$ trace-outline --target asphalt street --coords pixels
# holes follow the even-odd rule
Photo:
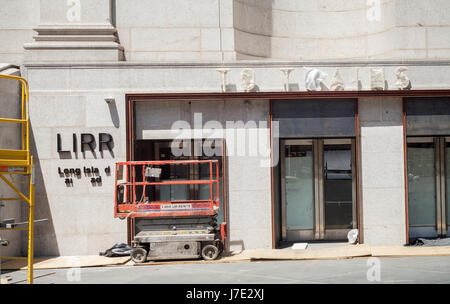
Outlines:
[[[361,258],[338,260],[279,261],[220,263],[176,264],[140,266],[124,266],[69,269],[57,269],[35,270],[35,284],[93,284],[100,283],[113,284],[117,283],[152,284],[158,283],[169,284],[208,284],[212,283],[251,284],[284,284],[299,283],[312,284],[345,283],[354,284],[407,283],[450,283],[450,257],[411,257],[407,258]],[[7,275],[12,277],[11,283],[26,283],[26,270],[2,272],[2,277]]]

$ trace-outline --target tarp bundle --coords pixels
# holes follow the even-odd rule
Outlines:
[[[416,246],[450,246],[450,238],[446,238],[430,239],[418,238],[414,244]]]
[[[104,252],[100,252],[99,256],[112,257],[125,256],[129,256],[131,252],[132,249],[133,248],[128,245],[124,243],[116,243],[114,246]]]

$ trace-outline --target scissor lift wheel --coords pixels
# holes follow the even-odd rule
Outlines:
[[[131,255],[130,255],[133,262],[138,263],[142,263],[146,262],[148,253],[147,252],[144,248],[140,247],[136,247],[131,251]]]
[[[218,248],[215,246],[210,244],[203,247],[201,253],[203,259],[206,260],[214,260],[218,257],[219,253],[220,253]]]

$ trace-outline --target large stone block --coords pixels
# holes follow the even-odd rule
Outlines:
[[[395,0],[396,26],[438,26],[449,25],[448,12],[450,8],[450,3],[445,0],[434,0],[425,2],[420,0]]]
[[[59,24],[70,23],[103,24],[111,22],[110,11],[111,13],[110,6],[111,1],[107,0],[98,0],[94,1],[88,0],[68,1],[51,0],[40,0],[40,20],[41,24]]]
[[[223,28],[229,28],[233,27],[233,4],[234,0],[221,0],[219,1],[220,9],[220,27]]]
[[[403,153],[403,126],[401,125],[396,126],[376,125],[368,123],[364,123],[361,127],[361,149],[362,153],[378,153],[382,154],[387,153]]]
[[[433,47],[429,44],[430,39],[431,40],[436,37],[430,37],[430,29],[422,27],[410,26],[408,27],[401,27],[395,28],[393,40],[396,49],[404,50],[405,49],[425,49],[429,47]],[[445,39],[441,30],[439,39]],[[428,35],[428,41],[426,40]],[[436,33],[436,31],[433,32]]]
[[[272,248],[272,242],[271,211],[270,188],[265,190],[267,191],[235,190],[229,190],[229,218],[230,240],[231,250],[263,248]]]
[[[141,62],[200,62],[202,57],[202,52],[197,50],[193,51],[179,51],[181,52],[173,51],[139,51],[137,52],[133,51],[129,52],[127,59],[128,61]]]
[[[403,153],[396,152],[392,153],[377,153],[367,152],[362,154],[361,160],[362,166],[362,183],[364,188],[400,188],[404,187],[404,172]]]
[[[35,26],[39,23],[39,14],[40,0],[17,0],[13,1],[7,0],[0,0],[0,6],[2,9],[0,12],[0,29],[10,29],[29,28],[31,33],[31,28]],[[17,17],[20,15],[20,18]]]
[[[132,51],[179,51],[200,51],[201,47],[201,34],[200,29],[192,28],[185,29],[183,28],[133,28],[131,31]]]
[[[400,188],[366,188],[364,192],[364,206],[363,210],[364,216],[364,226],[371,227],[372,225],[377,226],[382,226],[405,225],[406,214],[405,211],[405,197],[404,189]]]
[[[65,255],[94,255],[109,248],[117,242],[126,242],[126,222],[113,218],[113,198],[109,195],[105,196],[97,195],[95,201],[85,196],[76,195],[70,196],[56,196],[46,195],[47,202],[40,202],[49,205],[49,209],[52,213],[47,215],[51,221],[47,227],[42,227],[38,236],[39,240],[48,245],[48,248],[42,247],[38,250],[38,254],[46,256],[54,254]],[[105,212],[108,208],[112,212]]]
[[[201,29],[201,50],[204,51],[216,51],[220,50],[221,44],[220,33],[220,29],[216,28],[204,28],[206,29]]]
[[[359,113],[361,124],[368,122],[380,123],[384,123],[390,125],[403,125],[402,118],[403,111],[402,108],[402,100],[399,98],[361,98],[359,101]]]
[[[125,98],[123,94],[108,94],[106,93],[102,95],[88,95],[86,102],[86,127],[98,127],[119,128],[125,125]],[[114,98],[114,102],[110,103],[106,103],[105,98]]]
[[[383,225],[379,226],[373,226],[364,228],[364,243],[374,246],[403,246],[406,242],[406,234],[405,225],[394,225],[388,226]]]
[[[227,158],[228,162],[228,174],[229,182],[228,186],[231,191],[253,191],[270,192],[271,185],[270,183],[271,173],[270,168],[261,166],[262,157],[244,157],[234,156]],[[243,168],[253,168],[250,170],[243,170]]]
[[[31,79],[34,81],[29,81],[29,88],[30,92],[34,93],[36,91],[68,91],[71,85],[70,81],[70,77],[71,71],[68,69],[27,69],[27,79]],[[30,93],[30,107],[32,107],[33,99],[35,95]]]
[[[450,25],[450,19],[449,17],[448,24],[446,27],[437,27],[427,28],[426,31],[426,35],[427,39],[426,43],[428,48],[433,49],[450,49],[450,39],[448,33],[449,33]],[[418,48],[420,47],[415,47]]]
[[[85,125],[86,121],[85,115],[86,97],[84,96],[76,96],[34,95],[30,97],[30,120],[33,127],[81,127]]]
[[[42,44],[41,46],[33,46],[34,50],[30,45],[26,45],[25,55],[25,62],[53,62],[57,61],[84,62],[116,61],[122,61],[124,57],[123,49],[115,44],[105,47],[99,44],[95,45],[86,45],[82,46],[78,49],[73,49],[72,47],[58,46],[54,49],[46,49],[46,46]]]
[[[235,47],[234,30],[231,28],[223,28],[221,29],[222,41],[222,50],[225,51],[235,51]]]
[[[0,28],[0,41],[3,41],[1,48],[1,52],[15,52],[19,53],[23,52],[23,44],[27,42],[33,42],[33,32],[29,29],[15,29],[1,30]]]
[[[152,0],[134,0],[132,5],[126,0],[116,0],[117,24],[118,27],[169,27],[176,28],[211,27],[215,27],[219,26],[219,18],[218,11],[219,9],[218,0],[168,0],[164,1]]]

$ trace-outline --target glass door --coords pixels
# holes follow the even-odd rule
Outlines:
[[[446,197],[445,195],[446,203],[446,210],[447,210],[446,214],[447,232],[447,236],[450,236],[450,137],[446,137],[445,140],[445,161],[444,168],[445,166],[445,171]]]
[[[312,140],[289,140],[282,143],[282,148],[283,154],[281,166],[282,174],[282,198],[284,203],[282,205],[282,229],[283,239],[289,240],[294,239],[310,239],[314,238],[314,214],[315,210],[314,203],[315,197],[314,190],[313,157],[313,149]]]
[[[407,140],[407,163],[408,185],[408,202],[409,234],[411,239],[422,237],[427,237],[432,238],[446,235],[448,224],[448,207],[446,203],[448,199],[448,167],[446,172],[446,161],[448,164],[448,143],[444,137],[409,137]]]
[[[323,148],[324,165],[323,172],[324,193],[325,227],[326,235],[330,238],[338,238],[345,239],[349,230],[356,227],[356,220],[353,215],[356,215],[354,200],[356,196],[356,179],[354,179],[353,169],[355,161],[351,140],[345,140],[340,139],[336,140],[325,140]]]
[[[159,201],[184,201],[189,200],[191,190],[189,185],[178,184],[180,185],[165,185],[159,186]],[[190,180],[190,166],[163,165],[165,166],[161,166],[162,170],[160,180],[163,181]],[[155,144],[155,150],[156,160],[187,160],[190,158],[187,156],[173,156],[171,149],[171,142],[161,142]]]
[[[356,180],[353,168],[355,163],[354,150],[354,139],[311,139],[309,140],[281,140],[281,175],[282,217],[282,239],[288,241],[315,240],[336,240],[345,239],[349,230],[357,227],[356,220]]]

